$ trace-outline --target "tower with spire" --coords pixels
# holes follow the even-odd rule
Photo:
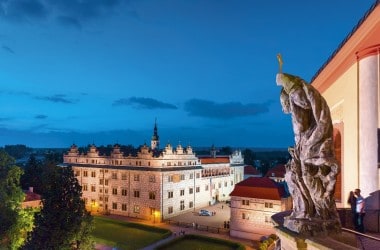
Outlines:
[[[151,141],[151,149],[154,150],[159,149],[159,138],[157,128],[157,119],[155,119],[155,123],[153,135]]]

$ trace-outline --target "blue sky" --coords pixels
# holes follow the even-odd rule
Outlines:
[[[116,143],[138,145],[150,142],[154,124],[156,118],[162,146],[167,143],[197,146],[272,147],[286,147],[294,144],[290,116],[282,113],[279,98],[280,89],[275,82],[275,76],[278,70],[276,55],[279,51],[283,55],[285,72],[297,74],[308,82],[375,1],[364,0],[278,1],[171,0],[0,0],[0,145],[11,144],[25,144],[32,147],[69,147],[73,142],[80,146],[89,144],[104,145]]]

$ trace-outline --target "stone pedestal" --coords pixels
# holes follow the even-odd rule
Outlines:
[[[341,229],[340,222],[336,220],[332,220],[304,219],[293,218],[289,216],[284,218],[284,222],[283,226],[300,235],[305,236],[326,236],[332,233],[340,233]]]
[[[283,250],[322,250],[320,249],[326,250],[330,249],[339,250],[351,250],[358,249],[358,247],[351,243],[356,241],[355,236],[351,236],[343,233],[337,233],[335,234],[331,233],[327,235],[322,235],[325,233],[321,233],[318,235],[311,235],[306,232],[307,228],[311,226],[315,228],[319,228],[323,229],[331,226],[335,228],[336,225],[333,221],[330,225],[329,223],[323,225],[317,226],[317,220],[312,223],[300,220],[287,218],[290,215],[291,211],[284,211],[276,214],[272,216],[272,221],[274,222],[276,234],[279,238],[279,240],[276,244],[276,250]],[[304,233],[296,233],[290,230],[284,226],[285,222],[296,228],[298,228]]]

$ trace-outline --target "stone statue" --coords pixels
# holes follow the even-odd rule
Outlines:
[[[330,112],[329,108],[325,100],[317,90],[298,76],[282,73],[282,60],[281,55],[278,55],[280,70],[276,77],[277,85],[282,86],[280,98],[281,103],[284,113],[291,114],[295,141],[294,147],[289,148],[289,152],[292,158],[286,165],[286,172],[285,179],[288,185],[293,201],[293,210],[290,216],[286,217],[284,221],[284,226],[295,232],[307,235],[326,235],[331,232],[339,232],[341,227],[334,199],[334,195],[336,176],[339,170],[334,151],[333,140],[333,129]]]

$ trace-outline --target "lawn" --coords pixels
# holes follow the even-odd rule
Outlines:
[[[101,217],[94,216],[95,228],[92,234],[95,242],[120,249],[140,249],[145,247],[157,241],[167,237],[172,233],[168,230],[159,228],[140,224],[132,223]]]
[[[157,249],[162,250],[175,250],[179,249],[184,250],[241,250],[246,248],[238,243],[233,242],[225,240],[214,238],[198,235],[186,235],[183,237],[179,237],[157,248]]]

